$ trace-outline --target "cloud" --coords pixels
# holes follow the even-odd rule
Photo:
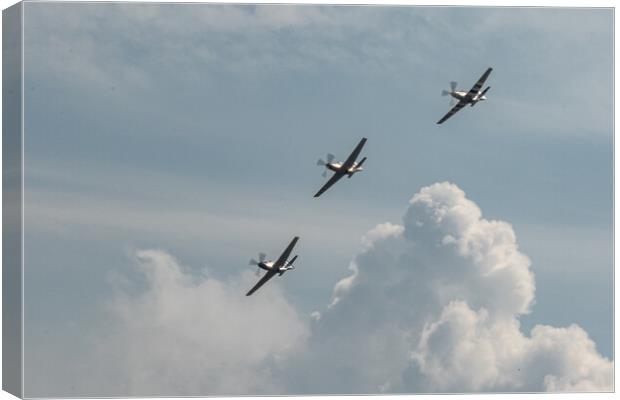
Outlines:
[[[481,211],[475,203],[465,197],[465,193],[456,186],[446,183],[442,183],[423,188],[410,200],[410,207],[405,218],[405,236],[414,243],[425,244],[428,251],[438,260],[446,260],[442,270],[434,273],[450,274],[450,278],[443,277],[442,296],[448,299],[458,297],[476,305],[504,315],[517,315],[527,313],[533,301],[535,288],[533,275],[530,269],[530,260],[518,250],[515,233],[507,222],[499,221],[491,221],[481,218]],[[447,250],[448,258],[444,255]]]
[[[567,328],[556,328],[544,325],[534,327],[529,338],[520,333],[518,321],[514,319],[492,321],[489,313],[484,308],[474,312],[464,301],[454,301],[445,306],[439,319],[426,324],[417,348],[411,353],[412,363],[409,373],[412,380],[424,378],[423,386],[430,391],[452,392],[457,391],[552,391],[610,391],[613,387],[613,367],[610,361],[600,356],[585,331],[577,325],[572,325]]]
[[[349,49],[351,35],[380,31],[373,25],[395,13],[377,9],[373,15],[362,8],[346,7],[283,5],[176,5],[154,4],[147,5],[119,4],[90,6],[86,5],[34,5],[29,5],[29,19],[36,28],[29,31],[27,46],[28,59],[39,60],[46,64],[34,63],[31,70],[37,75],[54,77],[70,84],[77,80],[90,87],[129,86],[135,90],[161,85],[160,74],[164,72],[166,78],[192,85],[197,81],[209,80],[212,72],[224,70],[243,75],[259,74],[281,68],[297,70],[313,69],[325,63],[339,63],[360,62],[366,65],[381,62],[381,44],[385,44],[385,37],[377,43],[366,42],[361,49]],[[49,24],[51,18],[61,23]],[[103,35],[107,40],[98,43]]]
[[[613,389],[613,363],[599,354],[585,331],[575,324],[563,329],[537,324],[528,336],[520,331],[519,316],[529,312],[534,302],[535,285],[529,258],[519,251],[514,231],[508,223],[483,219],[480,208],[455,185],[444,182],[422,188],[411,200],[403,225],[380,224],[363,238],[364,249],[351,263],[352,274],[335,284],[332,301],[316,323],[306,351],[299,356],[300,369],[310,372],[309,381],[293,389],[303,392],[321,391],[336,393],[520,391],[608,391]],[[327,359],[331,361],[320,369],[315,366]]]
[[[106,107],[96,107],[98,112],[112,108],[121,114],[126,108],[146,121],[163,112],[174,122],[174,132],[187,131],[195,125],[182,113],[170,113],[168,103],[181,104],[189,111],[202,112],[209,93],[229,93],[218,97],[213,107],[221,106],[228,96],[259,92],[265,103],[264,90],[293,75],[300,86],[295,87],[303,94],[303,84],[318,77],[356,82],[355,88],[378,81],[388,86],[412,82],[410,101],[421,99],[416,108],[423,114],[430,111],[440,113],[446,105],[428,101],[452,78],[468,86],[489,63],[496,68],[491,80],[493,101],[484,107],[491,107],[488,118],[508,132],[522,134],[526,132],[586,135],[594,133],[609,135],[611,131],[612,93],[610,84],[612,77],[612,16],[609,10],[531,10],[511,8],[365,7],[350,6],[149,4],[55,4],[29,3],[25,53],[28,81],[34,86],[46,86],[63,96],[80,94],[71,106],[80,110],[97,102],[104,102]],[[221,85],[230,78],[241,86],[237,89]],[[145,129],[150,135],[162,127],[155,125]],[[530,118],[513,117],[527,114]]]
[[[613,363],[600,355],[586,331],[574,324],[564,328],[538,324],[527,334],[520,330],[519,317],[529,312],[534,303],[535,286],[529,258],[519,251],[514,231],[508,223],[483,219],[481,210],[458,186],[444,182],[422,188],[411,200],[402,225],[381,223],[362,236],[362,249],[349,266],[351,274],[334,284],[332,299],[325,308],[303,316],[286,298],[277,280],[262,288],[259,295],[248,298],[243,295],[256,279],[251,272],[220,281],[206,271],[187,268],[164,250],[142,250],[132,253],[134,268],[111,278],[114,294],[108,305],[109,318],[98,328],[96,337],[67,373],[52,381],[55,394],[145,396],[281,394],[397,393],[559,391],[613,391]],[[45,381],[33,394],[50,393]],[[73,381],[80,376],[78,387],[61,386]],[[41,358],[49,362],[60,355]]]
[[[216,280],[204,273],[192,274],[172,256],[161,250],[143,250],[135,252],[137,280],[115,279],[117,292],[110,306],[114,322],[99,349],[101,360],[107,367],[106,373],[116,391],[125,395],[196,395],[282,393],[274,383],[272,372],[290,354],[301,350],[308,333],[307,325],[294,308],[287,303],[275,282],[261,290],[260,296],[249,298],[242,295],[256,280],[251,272],[228,282]]]

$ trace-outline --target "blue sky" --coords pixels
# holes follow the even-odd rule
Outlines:
[[[582,326],[603,356],[612,359],[612,10],[604,9],[263,6],[27,3],[25,7],[25,99],[26,393],[34,395],[71,393],[69,380],[79,365],[89,364],[88,353],[110,318],[109,303],[117,298],[119,280],[148,286],[134,269],[133,253],[143,249],[163,249],[196,274],[205,268],[214,279],[233,280],[250,270],[246,261],[262,250],[275,258],[293,235],[300,235],[298,268],[273,284],[295,311],[304,316],[329,304],[335,284],[348,274],[348,265],[362,249],[360,238],[380,222],[402,223],[409,199],[423,187],[442,181],[455,183],[479,206],[485,219],[510,222],[521,252],[529,257],[537,288],[530,314],[518,316],[525,333],[537,324]],[[362,136],[367,137],[365,171],[337,185],[318,200],[311,196],[323,183],[316,159],[330,152],[343,159]],[[439,94],[453,79],[466,90],[491,65],[489,101],[464,109],[440,127],[434,123],[449,109],[448,100]],[[86,355],[60,361],[59,355],[77,347]],[[44,378],[45,365],[61,363],[56,377]]]

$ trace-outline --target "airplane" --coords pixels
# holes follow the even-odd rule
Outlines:
[[[436,123],[440,125],[461,109],[468,104],[473,107],[477,102],[487,100],[485,94],[490,89],[490,85],[481,91],[481,89],[491,72],[493,68],[488,68],[472,88],[467,92],[456,90],[457,82],[450,82],[451,87],[450,91],[445,90],[441,91],[443,96],[449,95],[458,100],[457,104],[443,117]]]
[[[287,270],[293,270],[294,268],[293,264],[297,258],[297,254],[289,261],[287,261],[288,258],[299,238],[296,236],[276,261],[265,261],[266,254],[260,252],[258,261],[251,259],[249,263],[251,265],[256,265],[260,268],[265,270],[268,272],[247,292],[246,297],[251,295],[264,284],[277,274],[281,277]],[[257,274],[261,271],[259,270],[257,270]]]
[[[314,197],[318,197],[328,189],[345,175],[347,175],[350,179],[354,174],[363,170],[362,165],[365,162],[366,158],[365,156],[359,163],[355,162],[356,159],[359,155],[367,139],[363,137],[351,154],[349,156],[343,163],[339,162],[333,162],[334,155],[330,154],[327,154],[327,161],[320,159],[317,161],[317,165],[324,166],[328,169],[335,172],[333,176],[328,180],[314,196]],[[327,170],[322,174],[326,177]]]

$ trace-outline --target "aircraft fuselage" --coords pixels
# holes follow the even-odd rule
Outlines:
[[[454,98],[460,101],[465,101],[465,102],[473,105],[479,101],[483,101],[487,99],[485,95],[482,95],[482,91],[478,91],[478,93],[474,96],[470,98],[467,95],[468,92],[460,91],[453,91],[455,92],[450,92],[450,95]]]
[[[260,262],[257,264],[259,268],[269,271],[273,270],[275,262],[273,261],[267,261],[263,262]],[[286,264],[282,266],[277,269],[278,272],[283,272],[295,268],[287,263]]]
[[[342,163],[338,162],[334,162],[336,163],[328,163],[327,162],[326,167],[332,171],[337,172],[341,170],[342,168]],[[352,167],[348,169],[349,170],[345,173],[352,174],[363,170],[363,168],[361,167],[357,167],[358,163],[354,163]]]

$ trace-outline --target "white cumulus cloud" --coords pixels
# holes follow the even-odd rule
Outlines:
[[[264,287],[259,296],[247,297],[243,295],[256,279],[251,272],[231,281],[220,281],[202,273],[192,273],[166,252],[157,250],[143,250],[135,253],[137,271],[142,280],[140,287],[135,287],[135,279],[125,283],[132,286],[130,290],[121,284],[111,306],[115,324],[108,333],[101,347],[101,362],[107,363],[107,372],[123,378],[114,379],[115,391],[124,395],[196,395],[282,393],[274,382],[273,373],[290,353],[302,350],[308,333],[306,321],[301,319],[296,310],[286,302],[276,283]]]
[[[520,251],[511,224],[484,219],[480,208],[454,184],[438,183],[421,189],[411,200],[402,225],[381,223],[361,238],[362,249],[349,266],[352,273],[335,284],[332,299],[325,308],[304,316],[287,300],[277,281],[265,286],[256,297],[243,296],[256,279],[251,272],[223,281],[185,267],[169,254],[159,250],[135,251],[135,270],[115,282],[116,293],[110,304],[111,320],[102,330],[94,357],[100,367],[87,373],[87,379],[98,381],[98,395],[190,395],[388,393],[515,391],[613,391],[613,363],[600,355],[586,331],[574,324],[563,328],[537,324],[529,333],[521,330],[519,318],[534,306],[535,285],[530,259]]]
[[[585,331],[575,324],[562,329],[538,324],[529,334],[520,330],[519,316],[529,312],[534,303],[535,286],[530,259],[519,250],[515,233],[509,223],[484,219],[480,208],[456,185],[445,182],[422,188],[411,200],[403,225],[380,224],[362,239],[363,249],[351,263],[352,274],[335,285],[332,301],[315,325],[308,350],[297,359],[302,370],[309,371],[306,383],[296,385],[294,390],[338,393],[421,392],[537,391],[613,391],[613,363],[599,354]]]

